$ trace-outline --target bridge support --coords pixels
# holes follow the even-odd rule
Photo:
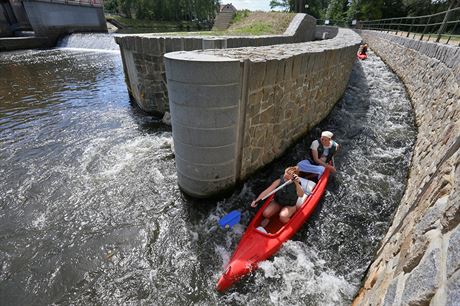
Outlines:
[[[80,4],[80,2],[76,3],[78,5],[41,1],[24,1],[24,5],[31,25],[34,31],[36,36],[44,37],[48,37],[56,40],[59,36],[76,32],[107,32],[107,28],[102,5],[94,5],[91,1]]]

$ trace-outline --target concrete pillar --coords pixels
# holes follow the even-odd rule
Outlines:
[[[0,37],[12,36],[12,34],[13,34],[11,30],[10,25],[6,17],[7,12],[6,12],[4,8],[0,5]]]
[[[238,178],[238,171],[240,155],[239,136],[243,121],[243,106],[241,102],[241,84],[243,65],[239,60],[197,53],[174,52],[165,54],[165,61],[176,162],[179,186],[188,194],[197,197],[207,197],[219,191],[233,186]]]

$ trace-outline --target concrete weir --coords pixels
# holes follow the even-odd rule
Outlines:
[[[187,193],[196,197],[208,197],[231,186],[281,155],[291,144],[326,117],[345,90],[361,38],[351,30],[339,29],[332,39],[310,42],[266,46],[166,53],[165,62],[179,185]]]

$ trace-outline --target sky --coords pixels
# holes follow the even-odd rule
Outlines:
[[[270,11],[270,5],[269,7],[270,0],[221,0],[220,3],[222,4],[226,4],[231,3],[234,5],[236,9],[240,10],[244,9],[248,9],[252,11],[259,10],[266,11]]]

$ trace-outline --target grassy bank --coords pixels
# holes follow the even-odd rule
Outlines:
[[[259,12],[239,11],[236,15],[230,27],[225,32],[231,34],[260,35],[270,35],[283,34],[289,25],[296,13],[270,12]]]
[[[199,28],[196,24],[189,21],[176,21],[178,22],[170,21],[162,21],[146,20],[134,19],[123,17],[116,15],[106,15],[106,20],[112,19],[122,25],[124,30],[130,30],[134,31],[138,28],[140,32],[145,32],[146,29],[158,30],[173,31],[184,31],[189,29],[192,30],[199,30]]]
[[[224,31],[209,31],[199,26],[195,23],[187,21],[174,22],[132,19],[114,15],[106,15],[107,20],[111,18],[123,25],[123,31],[137,32],[145,32],[150,29],[154,32],[179,32],[180,35],[188,35],[182,31],[194,31],[192,35],[211,35],[220,36],[229,35],[233,36],[250,35],[270,35],[283,34],[289,25],[295,15],[294,13],[270,12],[252,12],[245,10],[238,11],[234,18],[232,23],[228,29]]]

